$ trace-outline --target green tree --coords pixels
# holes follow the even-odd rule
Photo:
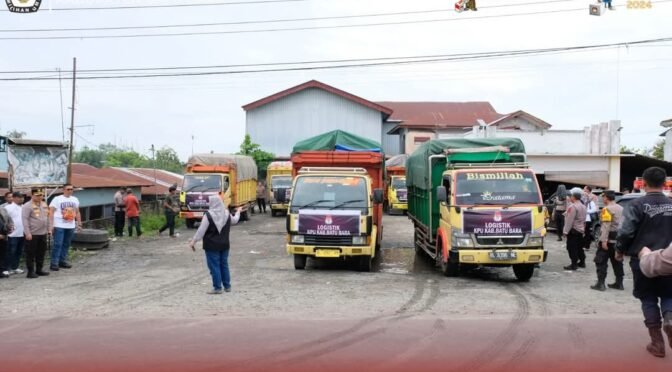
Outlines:
[[[98,149],[91,149],[86,146],[81,150],[75,152],[73,156],[73,161],[78,163],[82,163],[87,164],[99,168],[103,166],[105,162],[106,158],[106,154],[102,151]]]
[[[183,173],[183,166],[175,150],[167,146],[165,146],[160,149],[156,151],[155,156],[156,164],[156,168],[176,173]]]
[[[138,168],[142,168],[151,167],[151,160],[135,151],[131,150],[119,150],[107,154],[106,161],[106,166],[111,167]]]
[[[8,131],[6,135],[6,137],[14,139],[20,139],[24,138],[27,134],[27,133],[23,131],[19,131],[15,129],[11,129],[13,130]]]
[[[258,168],[258,173],[259,179],[263,179],[266,174],[266,169],[276,156],[272,153],[268,152],[262,150],[260,145],[252,142],[250,135],[246,134],[243,142],[240,147],[240,151],[236,154],[243,155],[247,155],[252,157],[256,163]]]
[[[665,139],[661,139],[655,144],[651,153],[651,156],[655,158],[660,160],[664,160],[664,153],[665,143],[666,143]]]

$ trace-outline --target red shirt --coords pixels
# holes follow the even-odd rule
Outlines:
[[[140,207],[139,203],[137,199],[134,195],[130,194],[128,195],[127,195],[125,199],[126,211],[126,216],[129,217],[138,217],[140,213]]]

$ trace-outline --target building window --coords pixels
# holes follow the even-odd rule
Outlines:
[[[419,145],[424,144],[424,143],[429,141],[430,139],[430,137],[423,136],[421,137],[414,137],[414,143],[415,145]]]

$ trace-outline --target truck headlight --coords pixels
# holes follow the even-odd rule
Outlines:
[[[303,244],[304,242],[304,236],[302,235],[292,235],[291,238],[291,242],[297,244]]]
[[[539,236],[532,236],[528,238],[528,246],[543,246],[543,237]]]
[[[354,236],[352,239],[352,244],[355,245],[365,245],[366,243],[366,237],[362,236]]]
[[[468,234],[462,234],[454,233],[452,236],[452,245],[456,247],[473,247],[474,245],[473,241],[470,235]]]

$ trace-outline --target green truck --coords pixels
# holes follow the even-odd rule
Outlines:
[[[446,276],[458,276],[460,267],[491,266],[512,266],[515,276],[521,281],[528,281],[533,275],[535,265],[546,260],[547,253],[544,249],[545,224],[545,210],[536,177],[528,165],[523,144],[519,139],[493,138],[489,139],[453,139],[429,141],[416,150],[409,158],[406,165],[409,210],[408,214],[414,225],[414,242],[417,253],[431,256]]]

